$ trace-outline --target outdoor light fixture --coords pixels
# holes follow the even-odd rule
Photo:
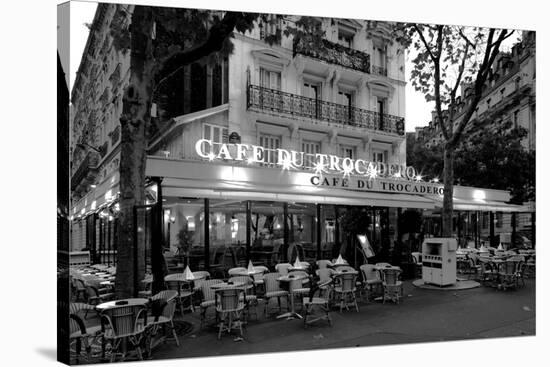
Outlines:
[[[420,175],[418,175],[415,177],[416,181],[422,181],[422,176]]]
[[[247,159],[247,164],[252,164],[254,161],[254,159],[250,157],[250,158]]]
[[[210,153],[209,155],[208,153],[208,157],[209,161],[213,161],[215,158],[216,157],[214,153]]]
[[[167,151],[165,150],[160,152],[163,154],[164,154],[165,158],[168,158],[170,154],[170,151]]]
[[[440,178],[437,177],[433,178],[433,182],[436,183],[440,182],[439,181],[439,179]]]
[[[377,177],[378,173],[377,169],[372,167],[369,167],[368,172],[367,170],[367,175],[369,179],[375,179]]]
[[[325,171],[325,165],[320,161],[319,161],[315,163],[314,167],[313,167],[316,174],[319,174]]]
[[[290,160],[289,159],[285,159],[284,161],[283,159],[282,166],[283,170],[289,170],[292,166],[292,164]]]
[[[98,186],[96,184],[92,184],[91,183],[90,188],[94,189]]]
[[[170,223],[175,223],[175,217],[174,216],[170,216],[169,221],[170,219]]]

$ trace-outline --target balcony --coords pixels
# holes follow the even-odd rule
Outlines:
[[[356,70],[365,73],[370,73],[370,56],[369,54],[334,43],[327,40],[323,40],[324,47],[321,48],[313,46],[303,39],[298,40],[300,41],[294,43],[294,48],[293,53],[295,57],[298,54],[320,60],[329,63]]]
[[[387,69],[384,67],[373,65],[372,64],[371,71],[372,69],[372,74],[380,75],[386,77],[387,77]]]
[[[253,110],[270,112],[287,115],[292,117],[307,118],[330,122],[348,126],[352,126],[404,136],[404,118],[400,117],[371,111],[367,110],[301,96],[272,89],[265,88],[254,85],[249,85],[247,93],[247,108]]]
[[[71,190],[73,191],[85,180],[93,182],[98,172],[98,165],[100,160],[98,152],[88,152],[87,154],[72,177],[71,182]]]

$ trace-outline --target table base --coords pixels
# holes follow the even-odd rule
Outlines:
[[[301,319],[303,319],[303,316],[295,312],[288,312],[277,316],[277,319],[286,318],[286,320]]]

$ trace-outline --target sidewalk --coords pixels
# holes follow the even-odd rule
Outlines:
[[[330,348],[444,341],[529,335],[535,335],[535,279],[528,279],[524,287],[517,290],[504,291],[483,287],[458,291],[443,291],[418,289],[409,282],[405,282],[404,298],[402,304],[360,303],[360,312],[350,311],[332,311],[333,327],[323,322],[304,329],[302,320],[277,320],[272,316],[265,319],[262,313],[263,304],[258,308],[259,320],[256,320],[254,314],[244,331],[244,341],[234,341],[234,337],[226,334],[218,341],[215,327],[209,327],[199,331],[199,313],[185,315],[184,320],[193,323],[193,331],[180,337],[180,348],[170,342],[155,349],[153,353],[153,359],[197,357],[321,349]]]

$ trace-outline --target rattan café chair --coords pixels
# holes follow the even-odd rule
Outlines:
[[[103,335],[101,325],[87,326],[79,315],[80,311],[87,311],[94,308],[92,306],[82,303],[71,303],[69,307],[70,312],[69,317],[69,331],[70,351],[72,355],[74,352],[76,363],[78,364],[81,356],[83,347],[88,361],[90,360],[91,354],[91,346],[97,339]]]
[[[326,320],[331,327],[332,325],[332,321],[330,315],[330,298],[333,290],[332,283],[332,279],[324,282],[317,284],[317,288],[310,292],[309,297],[305,297],[303,301],[304,307],[304,312],[303,316],[304,324],[304,328],[317,321]],[[315,296],[316,292],[318,296]]]
[[[226,289],[220,289],[215,291],[215,304],[216,310],[219,315],[219,324],[218,339],[220,339],[223,332],[226,331],[229,333],[234,329],[238,329],[241,337],[243,337],[241,315],[245,307],[244,298],[244,289],[240,288],[228,288]]]
[[[220,279],[211,279],[201,282],[201,291],[202,297],[200,305],[201,312],[200,313],[200,328],[202,329],[206,320],[206,315],[209,308],[215,306],[215,291],[210,286],[224,282]]]
[[[146,318],[147,311],[145,306],[120,306],[105,310],[101,314],[102,325],[105,329],[104,339],[111,342],[111,362],[115,361],[117,355],[120,355],[123,361],[127,353],[127,348],[121,348],[123,339],[128,341],[127,345],[134,348],[139,359],[142,361],[143,357],[140,344],[145,330],[143,318]]]
[[[179,342],[174,325],[173,320],[177,302],[176,300],[178,295],[177,291],[173,290],[163,290],[151,297],[151,307],[152,315],[151,319],[148,319],[147,327],[149,328],[150,334],[149,336],[156,336],[162,327],[165,336],[170,331],[175,341],[177,346],[179,346]]]
[[[272,298],[277,298],[279,308],[279,312],[281,312],[281,299],[282,297],[286,298],[286,303],[287,309],[289,304],[289,292],[285,290],[280,287],[280,283],[277,279],[281,276],[279,273],[275,272],[273,273],[269,273],[264,275],[264,279],[265,291],[263,298],[264,298],[264,315],[267,316],[269,303]]]

